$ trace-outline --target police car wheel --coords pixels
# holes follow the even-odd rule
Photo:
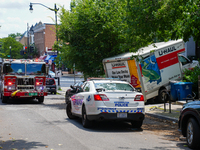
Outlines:
[[[91,127],[91,123],[87,118],[85,106],[83,106],[82,111],[82,124],[84,128],[88,128]]]
[[[141,128],[142,124],[143,124],[143,120],[141,121],[131,121],[132,127],[135,128]]]
[[[66,113],[69,119],[75,119],[76,117],[72,114],[71,109],[71,103],[68,103],[66,107]]]

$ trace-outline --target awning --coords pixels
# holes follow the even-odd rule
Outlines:
[[[44,61],[48,63],[49,60],[52,60],[53,63],[55,57],[57,57],[57,55],[48,55],[45,59]]]
[[[58,55],[49,55],[52,57],[50,58],[53,62],[54,60],[57,56]]]
[[[40,56],[39,59],[42,60],[46,60],[44,59],[48,56],[44,55],[46,56]]]

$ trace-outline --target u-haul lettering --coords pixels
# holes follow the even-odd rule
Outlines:
[[[125,68],[126,67],[125,62],[118,62],[116,63],[111,63],[112,69],[119,68]]]

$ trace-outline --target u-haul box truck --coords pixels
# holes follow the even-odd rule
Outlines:
[[[170,90],[169,80],[182,80],[182,71],[178,56],[178,54],[184,52],[185,50],[184,42],[181,40],[177,40],[175,41],[164,42],[156,43],[152,44],[147,47],[140,48],[137,52],[133,53],[126,53],[115,56],[114,57],[106,58],[103,61],[104,68],[106,76],[110,78],[119,78],[127,81],[134,87],[139,91],[140,89],[143,94],[146,101],[156,97],[158,101],[163,101],[163,89]],[[138,57],[132,57],[136,55]]]

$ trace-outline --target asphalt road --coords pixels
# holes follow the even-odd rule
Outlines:
[[[147,117],[145,118],[144,123],[141,129],[132,129],[130,124],[126,122],[121,123],[119,122],[107,122],[95,123],[91,129],[82,128],[81,119],[71,120],[67,117],[65,110],[66,105],[64,100],[64,96],[60,95],[47,95],[43,104],[39,104],[36,100],[29,100],[11,101],[7,104],[2,104],[0,101],[0,149],[7,150],[69,150],[111,150],[122,149],[145,150],[153,150],[157,149],[168,150],[174,149],[176,150],[183,149],[187,150],[186,142],[177,140],[178,136],[177,135],[177,125],[172,125],[160,122]],[[74,84],[74,77],[63,77],[60,79],[61,87],[68,87]],[[82,78],[76,78],[76,82],[82,81]]]
[[[48,95],[45,99],[44,104],[40,104],[36,101],[29,101],[25,100],[17,101],[11,101],[7,104],[2,104],[0,101],[0,149],[7,150],[78,150],[121,150],[125,149],[142,150],[152,150],[159,149],[165,150],[178,149],[189,149],[183,145],[186,145],[185,141],[182,142],[171,139],[170,135],[165,135],[162,129],[154,131],[152,129],[160,127],[160,123],[157,122],[148,118],[145,119],[144,124],[141,129],[133,129],[129,123],[122,122],[124,123],[109,122],[95,123],[91,129],[82,128],[81,119],[71,120],[67,117],[65,110],[66,105],[64,101],[64,97],[61,95]],[[157,127],[153,125],[158,125]]]

